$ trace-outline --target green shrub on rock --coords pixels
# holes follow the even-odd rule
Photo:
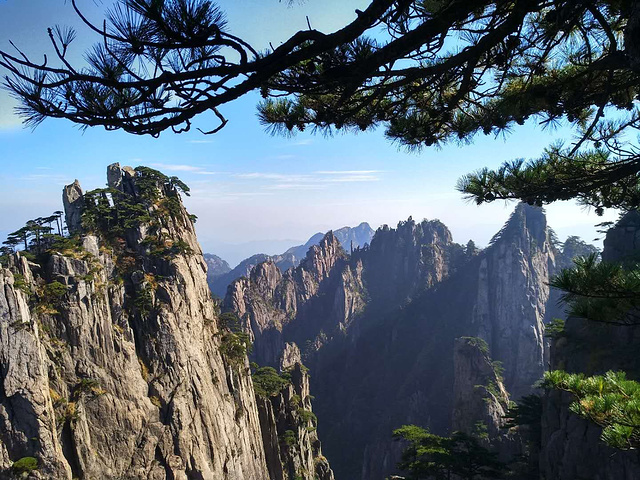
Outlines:
[[[288,373],[279,374],[273,367],[257,367],[252,375],[255,393],[260,396],[264,397],[275,396],[285,387],[290,384],[290,377]]]
[[[29,456],[23,457],[18,460],[14,462],[11,468],[14,473],[19,475],[26,474],[30,473],[38,468],[38,461],[36,458]]]

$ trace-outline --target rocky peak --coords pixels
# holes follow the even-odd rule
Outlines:
[[[346,251],[351,252],[352,249],[361,248],[370,243],[375,232],[374,231],[367,222],[363,222],[355,227],[343,227],[333,231],[334,235],[338,238],[341,244]]]
[[[289,369],[293,367],[296,363],[301,363],[301,355],[300,351],[298,347],[295,343],[291,342],[286,342],[282,352],[281,358],[279,364],[280,371],[284,371]]]
[[[208,266],[207,275],[209,285],[215,278],[228,273],[232,270],[231,269],[228,263],[217,255],[205,253],[204,258]]]
[[[508,407],[509,398],[496,364],[491,360],[487,343],[483,339],[472,337],[461,337],[454,340],[453,360],[454,364],[454,389],[452,421],[452,431],[463,431],[470,434],[478,433],[479,428],[485,429],[490,438],[497,438],[501,433],[501,428],[504,422],[503,418]]]
[[[233,338],[219,330],[216,309],[206,283],[206,269],[190,218],[176,189],[178,180],[149,169],[131,169],[112,164],[108,170],[110,185],[122,194],[103,189],[83,193],[77,182],[64,188],[64,196],[70,230],[80,235],[65,239],[64,248],[50,252],[35,266],[17,256],[11,261],[12,268],[0,270],[0,425],[0,478],[19,458],[34,457],[39,468],[31,475],[42,479],[103,478],[151,479],[156,478],[268,478],[255,399],[246,356],[227,345]]]
[[[520,203],[504,227],[494,238],[490,247],[478,255],[479,262],[477,286],[477,296],[471,321],[477,329],[475,335],[484,339],[489,344],[491,357],[505,364],[505,385],[515,398],[530,393],[533,384],[541,377],[546,365],[547,354],[544,336],[544,322],[550,295],[548,280],[555,270],[556,259],[549,237],[546,218],[542,209]]]
[[[368,249],[355,252],[356,256],[363,259],[368,286],[372,297],[379,300],[381,304],[393,304],[404,301],[413,296],[416,292],[423,291],[440,282],[449,275],[454,258],[453,252],[454,246],[451,234],[447,227],[438,220],[415,222],[410,216],[407,221],[399,222],[396,229],[392,229],[385,225],[377,230]]]
[[[510,462],[524,453],[524,444],[521,433],[517,428],[505,428],[506,417],[510,403],[510,399],[502,378],[502,367],[500,363],[493,361],[489,355],[489,347],[482,339],[475,337],[461,337],[455,339],[453,350],[454,378],[453,387],[453,404],[451,426],[451,431],[461,431],[475,436],[487,447],[497,452],[501,461]]]
[[[107,184],[109,187],[134,196],[136,192],[135,181],[136,172],[132,167],[128,166],[121,167],[119,163],[115,163],[107,166]]]
[[[328,277],[333,267],[339,259],[345,258],[345,253],[337,238],[330,230],[323,238],[318,245],[313,245],[308,251],[305,258],[300,265],[304,270],[308,272],[318,281]]]
[[[250,279],[252,285],[256,292],[264,298],[272,299],[276,288],[282,277],[282,275],[279,269],[273,261],[268,260],[257,265],[251,270]]]
[[[316,428],[317,420],[312,411],[311,398],[309,391],[309,376],[305,367],[297,361],[289,367],[286,373],[290,381],[280,391],[272,395],[257,397],[265,454],[271,480],[334,480],[334,476],[327,460],[323,455]]]
[[[628,260],[637,261],[640,249],[640,212],[637,210],[632,210],[623,215],[620,219],[607,233],[604,242],[604,249],[602,255],[604,261],[612,262]]]
[[[65,186],[64,188],[62,197],[66,223],[69,233],[72,234],[79,232],[81,228],[81,219],[83,203],[83,193],[79,181],[76,179],[73,183]]]
[[[542,208],[529,205],[525,203],[521,202],[516,207],[514,211],[505,225],[492,239],[492,244],[499,240],[515,242],[520,242],[523,246],[528,245],[533,247],[543,249],[549,242],[546,216]]]

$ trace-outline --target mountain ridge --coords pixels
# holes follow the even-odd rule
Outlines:
[[[227,288],[233,280],[242,277],[248,277],[252,268],[258,264],[267,260],[273,260],[283,272],[289,268],[297,266],[305,257],[309,249],[320,242],[326,234],[319,232],[310,237],[305,244],[291,247],[281,254],[276,255],[256,254],[243,260],[235,267],[227,271],[215,269],[209,271],[207,279],[212,292],[222,298],[226,295]],[[346,226],[332,231],[345,250],[363,247],[370,242],[374,232],[366,221],[355,227]]]
[[[331,265],[331,269],[314,269],[302,264],[282,274],[270,260],[256,266],[248,278],[231,283],[223,308],[237,312],[254,341],[254,359],[267,364],[276,361],[281,346],[292,341],[300,345],[305,361],[314,373],[310,384],[317,398],[316,409],[323,420],[320,437],[339,478],[380,478],[394,472],[399,452],[391,440],[389,432],[403,424],[412,423],[428,426],[435,433],[444,434],[450,429],[453,406],[454,340],[462,336],[479,337],[487,343],[490,357],[505,364],[505,387],[516,398],[532,391],[531,385],[542,376],[549,353],[543,336],[548,304],[554,299],[547,284],[563,251],[553,241],[542,210],[520,203],[490,246],[479,252],[471,242],[465,246],[454,243],[448,229],[440,221],[401,221],[396,229],[380,227],[368,247],[357,249],[349,256],[336,250],[334,237],[327,235],[311,255],[317,265]],[[352,458],[362,458],[363,470],[354,464]],[[375,425],[366,419],[376,418]]]

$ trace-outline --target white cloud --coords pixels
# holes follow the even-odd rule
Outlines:
[[[264,188],[271,190],[318,190],[326,188],[326,185],[318,184],[306,183],[308,184],[301,184],[286,183],[280,184],[270,185]]]
[[[314,179],[311,175],[303,174],[286,174],[274,173],[252,172],[253,173],[234,174],[234,176],[238,178],[253,179],[259,179],[276,180],[284,182],[291,182],[310,181]]]
[[[314,172],[314,174],[290,174],[259,172],[255,172],[239,174],[235,174],[234,177],[243,179],[270,180],[274,181],[275,185],[266,186],[265,188],[276,190],[297,189],[301,189],[305,188],[316,189],[324,188],[328,185],[339,183],[374,182],[380,180],[379,176],[372,174],[380,171],[374,170],[355,170],[351,171],[326,171]]]
[[[382,170],[351,170],[339,171],[317,171],[313,172],[314,174],[325,175],[364,175],[378,173],[382,173]]]
[[[266,192],[238,192],[234,193],[228,193],[223,195],[223,196],[234,197],[255,196],[266,196],[273,195],[272,193]]]
[[[374,175],[345,175],[343,176],[338,176],[327,179],[326,182],[333,183],[340,183],[361,182],[372,182],[379,181],[380,178]]]
[[[284,144],[283,146],[285,147],[296,146],[307,146],[313,144],[313,139],[306,139],[291,143]]]
[[[220,172],[211,171],[205,170],[201,167],[191,165],[181,164],[154,163],[148,165],[150,165],[164,171],[187,172],[199,175],[216,175],[220,173]]]
[[[184,171],[195,172],[203,170],[201,167],[191,166],[193,165],[177,164],[155,163],[150,163],[151,166],[160,168],[167,171]]]

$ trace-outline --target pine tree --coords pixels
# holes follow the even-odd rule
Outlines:
[[[500,478],[505,471],[505,466],[497,460],[497,454],[483,447],[476,438],[461,432],[455,432],[449,437],[442,437],[431,433],[426,429],[413,425],[406,425],[392,432],[395,438],[405,440],[409,444],[404,450],[398,467],[409,474],[409,478],[413,480],[427,479],[446,480],[453,478],[460,478],[466,480],[494,478]]]
[[[640,92],[640,5],[632,0],[506,0],[471,2],[456,0],[372,0],[353,22],[330,34],[311,29],[298,32],[278,47],[261,52],[231,33],[220,8],[209,0],[120,0],[108,11],[105,26],[90,24],[74,0],[72,4],[79,16],[98,37],[95,47],[86,53],[87,66],[72,66],[67,57],[77,32],[57,25],[47,31],[57,60],[40,63],[21,50],[0,52],[0,65],[6,70],[5,85],[23,102],[19,109],[27,125],[35,126],[47,117],[66,118],[82,126],[100,126],[132,133],[158,135],[167,128],[177,132],[190,130],[194,116],[212,110],[220,122],[207,133],[218,132],[227,122],[219,107],[257,89],[265,99],[259,107],[260,118],[273,132],[290,133],[310,127],[327,133],[337,129],[358,131],[383,126],[389,138],[411,149],[451,142],[469,142],[478,134],[500,134],[531,118],[549,126],[561,121],[572,125],[578,136],[574,143],[553,145],[536,160],[511,160],[495,171],[483,169],[462,178],[458,188],[479,203],[514,197],[537,205],[575,197],[600,212],[607,207],[635,208],[640,202],[638,149],[631,136],[640,124],[636,98]]]
[[[562,371],[552,371],[545,374],[545,386],[566,391],[572,393],[577,399],[569,406],[573,412],[596,423],[603,428],[601,437],[604,442],[613,447],[625,450],[637,450],[640,446],[640,383],[627,379],[623,372],[608,372],[604,375],[600,375],[589,377],[582,374],[572,374]]]

